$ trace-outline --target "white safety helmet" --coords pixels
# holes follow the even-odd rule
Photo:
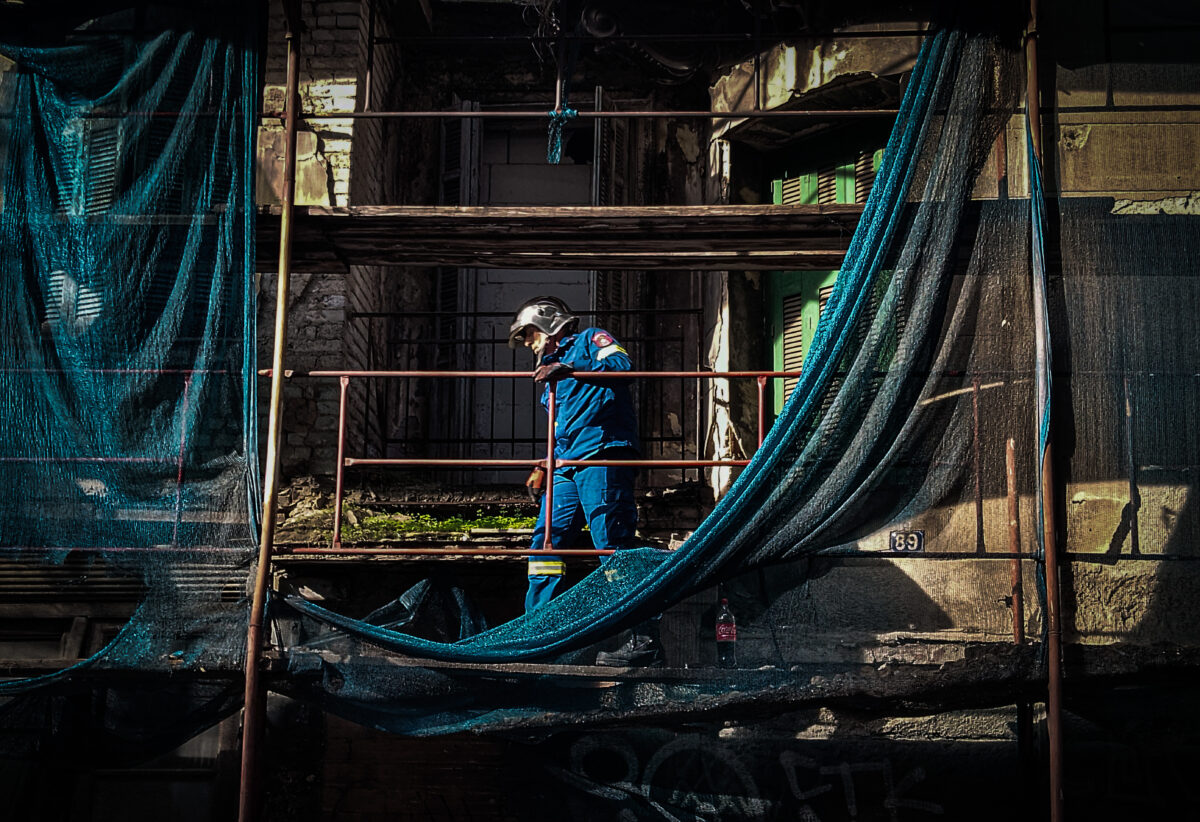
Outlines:
[[[549,336],[553,336],[563,329],[572,330],[578,325],[579,319],[562,300],[554,297],[535,297],[525,302],[518,310],[510,327],[508,342],[510,348],[518,348],[523,342],[526,329],[530,327],[536,328]]]

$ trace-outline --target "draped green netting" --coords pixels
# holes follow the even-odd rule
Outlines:
[[[82,693],[72,674],[110,669],[148,671],[240,667],[248,613],[245,582],[254,551],[256,481],[254,370],[252,141],[257,95],[256,15],[249,6],[166,3],[102,16],[51,38],[26,32],[0,32],[0,52],[15,65],[0,74],[0,101],[4,101],[3,194],[0,209],[0,484],[0,560],[10,572],[56,566],[77,569],[80,583],[105,578],[142,592],[137,613],[100,651],[76,667],[48,677],[0,683],[0,695],[36,691],[5,707],[5,728],[19,727],[36,714],[53,715],[52,702]],[[153,724],[189,713],[160,690],[128,733],[162,734]],[[233,707],[225,684],[203,696],[195,689],[185,699],[207,716]],[[115,703],[96,724],[119,723]]]
[[[438,642],[333,611],[295,596],[270,607],[288,642],[289,676],[277,687],[378,727],[412,733],[507,727],[545,714],[604,709],[552,677],[517,683],[458,669],[444,663],[587,662],[594,643],[703,589],[774,564],[772,580],[799,579],[796,560],[845,544],[897,521],[938,524],[976,491],[970,480],[973,451],[986,455],[988,495],[1003,497],[1004,443],[1010,436],[1029,449],[1033,368],[1028,283],[1028,200],[969,200],[990,149],[1018,105],[1019,67],[1015,50],[994,33],[946,28],[928,36],[910,80],[878,175],[796,387],[762,447],[709,517],[677,551],[623,550],[546,607],[515,621],[455,642]],[[729,693],[729,679],[709,686],[660,684],[648,700],[676,707]],[[755,615],[776,635],[797,636],[796,605],[785,596],[766,599]],[[746,695],[780,682],[744,671],[732,679]],[[786,681],[790,656],[777,637],[778,658],[767,660]],[[443,663],[391,665],[392,652]],[[989,423],[985,431],[977,423],[981,408]]]

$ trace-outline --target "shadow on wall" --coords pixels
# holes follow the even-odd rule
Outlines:
[[[954,627],[951,618],[923,589],[898,567],[873,559],[815,557],[748,572],[723,583],[719,595],[727,598],[738,621],[738,660],[742,668],[766,665],[789,666],[800,663],[857,661],[857,654],[846,640],[867,641],[879,635],[900,631],[926,634]],[[717,608],[715,604],[700,614],[700,633],[705,638],[713,637]]]
[[[1083,641],[1200,644],[1200,625],[1190,614],[1200,595],[1200,564],[1196,560],[1200,513],[1196,500],[1200,453],[1194,422],[1200,415],[1200,341],[1194,332],[1194,306],[1200,303],[1200,285],[1190,268],[1200,249],[1199,215],[1174,214],[1163,204],[1157,213],[1129,213],[1113,198],[1060,200],[1062,276],[1054,284],[1050,309],[1055,362],[1065,364],[1055,378],[1057,473],[1066,493],[1060,507],[1060,545],[1070,554],[1062,572],[1065,627]]]

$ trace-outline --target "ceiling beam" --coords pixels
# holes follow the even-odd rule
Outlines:
[[[748,206],[561,207],[439,207],[405,206],[297,207],[294,215],[292,263],[294,271],[346,273],[351,265],[428,266],[553,269],[826,269],[839,267],[862,211],[862,205]],[[257,234],[259,250],[278,246],[279,207],[267,207],[260,210]],[[263,272],[275,271],[274,255],[261,253],[256,267]]]

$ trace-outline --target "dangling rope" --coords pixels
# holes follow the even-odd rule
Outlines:
[[[554,109],[548,112],[549,119],[548,132],[547,162],[555,165],[561,162],[564,125],[578,116],[578,112],[570,107],[568,101],[568,85],[573,72],[578,50],[578,43],[573,43],[568,54],[564,54],[565,48],[560,38],[556,51],[557,74],[556,79],[556,99]]]
[[[576,110],[564,105],[562,109],[551,110],[547,113],[550,118],[548,129],[547,163],[560,164],[562,151],[562,141],[564,126],[568,121],[576,118],[578,114]]]

